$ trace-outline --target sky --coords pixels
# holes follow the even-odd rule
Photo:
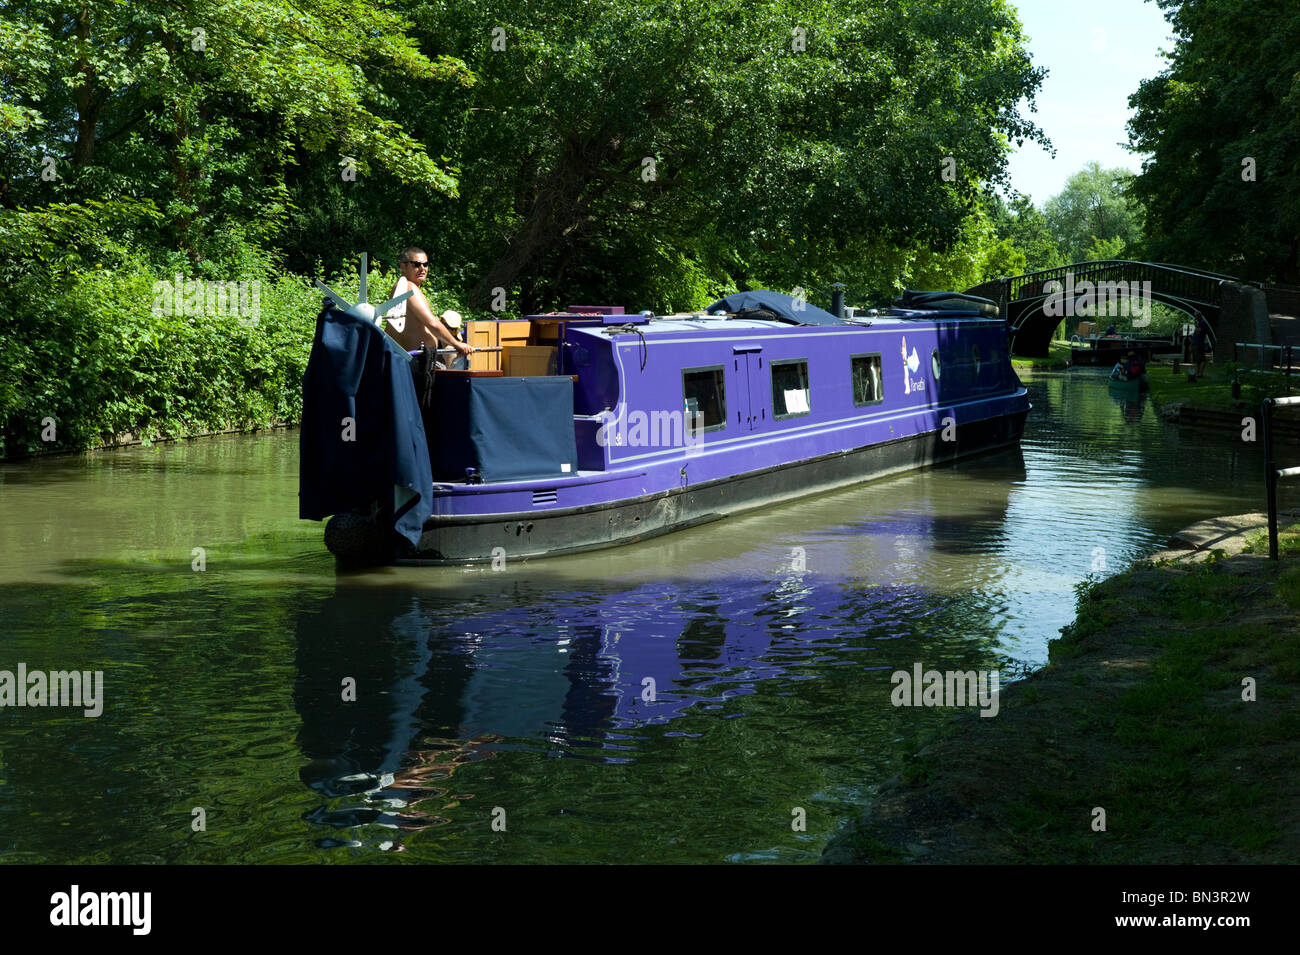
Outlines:
[[[1034,65],[1049,69],[1035,101],[1036,112],[1025,114],[1046,133],[1056,150],[1055,160],[1040,145],[1028,143],[1014,150],[1008,162],[1012,187],[1030,196],[1038,207],[1061,190],[1067,178],[1092,159],[1108,168],[1117,166],[1140,171],[1142,157],[1123,148],[1128,139],[1125,124],[1132,114],[1127,101],[1142,80],[1157,75],[1168,65],[1160,52],[1173,50],[1172,32],[1159,7],[1148,0],[1018,0],[1017,7]]]

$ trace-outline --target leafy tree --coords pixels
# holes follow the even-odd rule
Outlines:
[[[1025,272],[1026,257],[1011,238],[998,235],[995,221],[982,205],[963,225],[962,239],[953,250],[943,253],[919,249],[911,257],[898,283],[898,288],[907,287],[923,289],[966,289],[985,281]]]
[[[1135,112],[1129,124],[1130,149],[1148,155],[1134,189],[1148,210],[1152,257],[1259,279],[1300,282],[1300,91],[1300,22],[1293,0],[1158,0],[1177,38],[1167,70],[1142,84],[1129,100]]]
[[[269,245],[287,210],[283,171],[298,149],[354,158],[360,175],[377,166],[424,194],[455,194],[455,178],[396,122],[368,104],[377,91],[374,78],[390,72],[420,82],[469,81],[462,64],[446,57],[433,61],[416,50],[394,11],[357,0],[297,0],[293,3],[192,0],[124,4],[107,0],[14,0],[0,21],[0,192],[7,207],[125,197],[152,201],[164,212],[167,231],[160,244],[184,249],[191,265],[231,252],[242,238]]]
[[[1083,261],[1102,261],[1122,258],[1128,246],[1123,237],[1117,236],[1110,239],[1103,239],[1093,236],[1092,241]]]
[[[1026,253],[1016,246],[1012,238],[1004,238],[987,248],[984,253],[983,258],[981,281],[986,281],[1000,277],[1022,274],[1028,271]]]
[[[1130,193],[1133,174],[1121,168],[1104,169],[1095,161],[1091,161],[1070,177],[1061,192],[1047,201],[1043,210],[1049,227],[1067,263],[1086,261],[1095,248],[1104,248],[1121,257],[1130,248],[1136,248],[1142,236],[1142,210]],[[1094,246],[1098,239],[1105,245]]]
[[[1022,272],[1031,272],[1049,269],[1066,263],[1044,213],[1035,206],[1029,197],[1016,192],[1008,202],[995,194],[992,201],[990,214],[996,234],[1010,241],[1013,247],[1024,255],[1025,263]],[[999,276],[989,274],[986,279]]]
[[[411,14],[417,33],[464,60],[479,79],[473,89],[450,92],[442,106],[462,170],[463,203],[435,205],[431,231],[470,249],[479,303],[497,287],[519,294],[524,309],[564,303],[562,297],[628,298],[625,270],[636,276],[678,262],[686,284],[717,288],[763,284],[813,289],[853,274],[877,288],[884,263],[897,261],[899,249],[953,249],[988,183],[1004,178],[1007,143],[1042,136],[1017,110],[1042,79],[1029,62],[1014,12],[1001,0],[960,0],[938,4],[874,0],[808,3],[707,0],[703,3],[551,0],[486,4],[479,0],[451,0]],[[493,49],[492,29],[500,26],[505,49]],[[693,303],[678,301],[637,303],[652,307]],[[950,155],[952,179],[940,176]]]
[[[273,270],[278,228],[292,209],[284,171],[303,156],[321,156],[336,169],[339,156],[354,156],[359,175],[389,175],[415,197],[455,194],[455,175],[394,119],[377,83],[392,75],[431,87],[470,80],[461,63],[418,53],[395,12],[355,0],[112,2],[108,0],[11,0],[0,15],[0,453],[94,444],[126,431],[179,433],[294,417],[316,298],[301,280]],[[251,327],[211,314],[182,319],[150,310],[157,272],[171,278],[173,271],[214,278],[266,281],[268,321]],[[41,421],[57,421],[58,441],[47,444]]]

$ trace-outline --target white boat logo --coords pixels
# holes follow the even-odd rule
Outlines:
[[[905,385],[904,389],[905,394],[909,394],[914,390],[921,390],[923,383],[919,381],[914,384],[911,377],[918,372],[920,365],[919,357],[914,346],[909,357],[905,335],[901,341],[901,356],[903,360],[905,369],[904,378]]]

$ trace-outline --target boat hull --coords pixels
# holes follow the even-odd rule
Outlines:
[[[485,515],[435,515],[427,521],[417,547],[404,547],[397,563],[445,565],[547,557],[630,544],[744,512],[1017,444],[1023,431],[1028,409],[958,425],[954,440],[944,441],[937,430],[764,468],[760,470],[605,503],[551,510]]]

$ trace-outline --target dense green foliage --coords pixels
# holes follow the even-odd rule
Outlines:
[[[319,300],[304,280],[283,273],[283,231],[296,210],[287,172],[307,155],[336,164],[344,157],[362,174],[383,174],[420,196],[455,195],[455,176],[388,115],[378,80],[392,73],[430,88],[470,79],[461,63],[418,53],[397,12],[358,1],[121,3],[17,0],[0,12],[0,457],[42,449],[92,446],[129,432],[147,436],[174,435],[295,418],[300,405],[300,380]],[[256,323],[205,310],[158,309],[153,283],[174,277],[260,283],[261,314]]]
[[[21,308],[6,325],[5,346],[0,355],[0,453],[14,455],[50,447],[86,447],[129,434],[144,439],[259,426],[296,419],[301,407],[301,381],[320,297],[291,275],[262,282],[258,323],[220,315],[153,315],[147,306],[154,298],[155,276],[127,265],[121,269],[76,275],[64,288],[44,289],[27,277],[10,290],[16,300],[43,302],[42,309]]]
[[[1018,270],[1013,269],[991,270],[985,279],[1052,268],[1067,263],[1061,252],[1058,239],[1044,213],[1035,206],[1029,197],[1016,194],[1009,203],[998,200],[992,209],[991,216],[995,233],[1024,258],[1024,266]]]
[[[894,291],[919,253],[958,251],[987,185],[1004,180],[1006,146],[1038,135],[1017,110],[1041,79],[1023,52],[1015,16],[1003,0],[970,0],[932,4],[853,0],[805,4],[719,0],[706,2],[494,3],[452,0],[411,13],[421,44],[443,44],[477,76],[472,87],[447,87],[437,100],[410,102],[408,116],[422,128],[442,130],[461,171],[462,200],[434,202],[420,223],[406,224],[403,210],[382,210],[395,235],[418,237],[478,307],[488,303],[492,288],[506,289],[510,306],[526,312],[582,298],[663,310],[697,307],[735,286],[822,289],[838,278],[865,296]],[[347,209],[360,195],[343,190],[342,221],[358,221]],[[952,157],[952,179],[943,178],[944,157]]]
[[[879,300],[905,286],[962,287],[1022,266],[1031,252],[998,231],[995,186],[1005,186],[1007,149],[1043,136],[1019,111],[1041,83],[1008,0],[822,0],[816,3],[652,0],[450,0],[432,5],[410,0],[153,0],[127,5],[107,0],[13,0],[0,16],[0,454],[92,445],[127,431],[166,434],[295,416],[295,378],[305,360],[315,301],[305,278],[351,269],[364,249],[390,267],[404,245],[423,245],[437,266],[429,281],[439,307],[486,308],[501,288],[506,311],[523,312],[587,299],[662,311],[696,307],[731,289],[767,286],[824,296],[831,281],[846,281],[856,300]],[[153,283],[178,276],[221,282],[262,282],[264,315],[256,327],[213,314],[154,315]],[[57,440],[40,440],[45,418],[57,421]]]
[[[1132,149],[1151,154],[1133,188],[1147,211],[1151,256],[1255,279],[1289,282],[1300,281],[1300,108],[1300,22],[1293,0],[1159,0],[1177,38],[1167,71],[1143,83],[1129,101],[1136,111],[1129,125]]]
[[[1106,259],[1131,258],[1142,237],[1141,208],[1129,193],[1134,176],[1123,168],[1104,169],[1094,160],[1068,179],[1062,192],[1048,200],[1043,211],[1050,230],[1066,263]]]

